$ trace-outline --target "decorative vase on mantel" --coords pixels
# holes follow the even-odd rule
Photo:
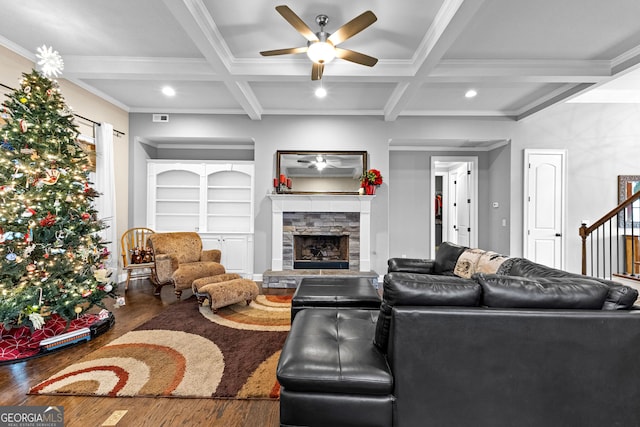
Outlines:
[[[365,184],[364,188],[365,190],[365,194],[368,195],[375,195],[377,185],[367,184]]]

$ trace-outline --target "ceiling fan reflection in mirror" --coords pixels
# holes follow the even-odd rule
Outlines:
[[[331,34],[323,31],[330,19],[325,15],[316,16],[316,22],[320,27],[320,31],[314,33],[304,21],[287,6],[282,5],[275,8],[307,41],[307,46],[303,47],[280,49],[259,52],[263,56],[273,56],[278,55],[306,53],[313,63],[311,76],[311,80],[321,80],[325,64],[337,57],[354,63],[371,67],[377,63],[378,59],[352,50],[336,47],[341,43],[357,34],[375,22],[377,18],[373,12],[366,11],[350,21]]]

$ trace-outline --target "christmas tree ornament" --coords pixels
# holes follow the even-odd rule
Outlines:
[[[36,212],[34,209],[30,208],[26,208],[22,213],[21,216],[25,218],[28,218],[36,214]]]
[[[13,251],[12,249],[9,249],[9,253],[5,256],[6,260],[9,261],[13,262],[16,261],[17,257],[17,256]]]
[[[57,169],[45,169],[45,178],[42,178],[40,181],[47,185],[53,185],[58,182],[59,177],[61,172]]]
[[[91,217],[91,215],[90,214],[85,212],[85,213],[80,214],[83,221],[88,221]]]
[[[31,91],[31,87],[29,86],[25,86],[27,87],[23,87],[25,88],[23,89],[26,94],[29,94]]]
[[[29,272],[34,272],[36,269],[37,268],[35,264],[32,263],[27,265],[26,270]]]
[[[37,64],[43,76],[48,77],[57,77],[61,74],[64,67],[64,62],[58,51],[54,51],[52,47],[48,47],[45,44],[37,49],[36,57],[38,60]]]
[[[28,124],[26,121],[27,120],[20,119],[19,121],[19,125],[21,132],[26,133],[28,130],[29,125]]]
[[[76,314],[80,314],[82,311],[82,307],[78,306],[77,305],[74,309],[74,311]]]
[[[5,138],[0,144],[1,144],[2,148],[7,150],[10,151],[14,151],[15,149]]]
[[[50,227],[54,225],[56,221],[56,215],[54,215],[49,212],[48,212],[45,218],[41,219],[39,223],[41,227]]]
[[[45,323],[44,319],[42,315],[38,313],[30,313],[28,317],[32,324],[34,329],[38,330],[43,328],[41,327],[43,327]]]

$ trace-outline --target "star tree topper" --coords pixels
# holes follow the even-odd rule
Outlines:
[[[38,60],[37,64],[40,68],[41,73],[46,77],[50,78],[53,77],[57,77],[62,74],[64,66],[63,60],[58,51],[54,51],[52,47],[48,47],[44,45],[36,49],[38,50],[36,56]]]

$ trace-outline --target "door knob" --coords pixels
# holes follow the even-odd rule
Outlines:
[[[563,235],[560,233],[556,233],[555,235],[556,237],[560,237]]]

